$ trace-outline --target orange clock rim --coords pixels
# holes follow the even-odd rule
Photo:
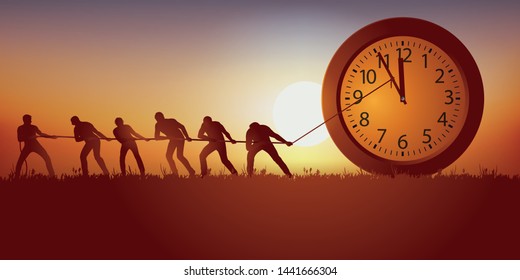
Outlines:
[[[460,72],[468,94],[468,111],[465,123],[456,139],[442,152],[424,161],[394,161],[376,156],[359,144],[350,133],[341,117],[334,118],[326,124],[329,134],[336,145],[345,156],[359,167],[369,172],[387,174],[403,173],[414,174],[432,174],[447,167],[462,155],[472,142],[479,128],[483,113],[484,95],[482,80],[478,67],[470,52],[458,38],[447,30],[431,22],[420,19],[402,17],[400,18],[390,18],[375,22],[364,27],[353,34],[339,47],[330,62],[324,78],[322,92],[322,106],[325,119],[337,114],[341,111],[340,104],[341,85],[345,73],[357,55],[373,43],[386,38],[398,36],[407,36],[419,38],[430,42],[446,52],[456,65]]]

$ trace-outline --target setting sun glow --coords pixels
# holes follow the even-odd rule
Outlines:
[[[274,104],[273,113],[274,122],[277,130],[281,135],[289,141],[294,141],[316,126],[323,122],[321,107],[321,85],[313,82],[301,81],[292,84],[283,89],[278,96]],[[325,126],[322,126],[295,143],[295,145],[304,146],[313,146],[319,144],[328,138],[329,136]]]

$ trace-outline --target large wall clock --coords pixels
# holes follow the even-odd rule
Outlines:
[[[325,119],[332,118],[326,124],[332,139],[344,155],[359,167],[370,172],[389,174],[401,173],[418,174],[430,174],[443,169],[455,161],[468,147],[476,134],[482,118],[484,100],[482,80],[476,62],[463,43],[447,30],[430,22],[414,18],[392,18],[373,23],[357,31],[342,44],[333,57],[326,72],[323,85],[322,105]]]

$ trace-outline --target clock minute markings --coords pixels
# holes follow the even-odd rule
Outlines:
[[[433,149],[433,147],[438,146],[438,143],[442,142],[443,139],[440,136],[427,147],[426,146],[413,149],[406,151],[402,151],[398,150],[396,151],[392,151],[392,153],[395,152],[396,158],[400,156],[405,157],[405,155],[412,156],[417,156],[418,154],[422,154],[423,150],[426,152],[428,148]],[[436,59],[444,65],[445,71],[451,74],[454,70],[446,64],[446,60],[442,61],[442,57],[439,53],[435,51],[433,55]],[[372,140],[368,147],[377,151],[378,147],[380,152],[385,151],[383,152],[388,153],[388,149],[377,144],[373,144]],[[358,129],[355,133],[366,143],[369,139],[364,135],[359,135],[360,130]],[[424,47],[426,52],[428,47],[420,44],[417,46],[414,41],[413,47],[419,48]],[[451,79],[453,83],[457,83],[457,80],[453,81],[456,76],[452,74]],[[455,122],[452,118],[447,126],[451,125],[450,129],[454,126],[450,124]],[[372,56],[372,52],[367,52],[369,53],[363,57],[367,60],[367,56]],[[353,93],[349,92],[350,95],[348,99],[346,97],[345,99],[350,101]],[[352,69],[355,74],[359,73],[358,69]],[[412,45],[408,40],[405,44],[408,46]],[[365,60],[361,59],[359,63],[364,64]],[[461,98],[457,96],[453,99],[458,98],[455,100],[460,101]],[[399,41],[395,41],[395,45],[399,46]],[[372,51],[377,52],[377,48],[373,48]],[[442,137],[447,138],[447,137],[443,132]],[[429,52],[430,53],[434,52],[434,50],[430,49]],[[455,94],[460,94],[460,92],[455,92]],[[457,119],[457,115],[454,115],[455,119]],[[353,117],[349,114],[349,118]],[[448,134],[450,130],[446,130]],[[359,102],[354,103],[359,105]],[[456,109],[457,112],[461,110]],[[350,103],[345,105],[351,105]],[[381,49],[382,44],[379,48]],[[358,126],[356,124],[356,129]],[[391,43],[390,41],[391,45],[394,45]],[[362,98],[359,100],[360,102]],[[460,103],[456,105],[460,105]]]

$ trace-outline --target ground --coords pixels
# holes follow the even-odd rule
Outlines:
[[[517,220],[520,214],[520,177],[500,175],[486,171],[477,176],[452,174],[423,177],[398,176],[394,178],[369,175],[364,173],[331,175],[310,173],[290,179],[273,175],[261,175],[250,178],[243,176],[210,176],[203,179],[150,176],[143,178],[135,176],[96,177],[86,178],[67,176],[55,180],[37,176],[16,181],[9,179],[0,180],[0,220],[2,225],[0,235],[0,259],[520,259],[520,226]]]

